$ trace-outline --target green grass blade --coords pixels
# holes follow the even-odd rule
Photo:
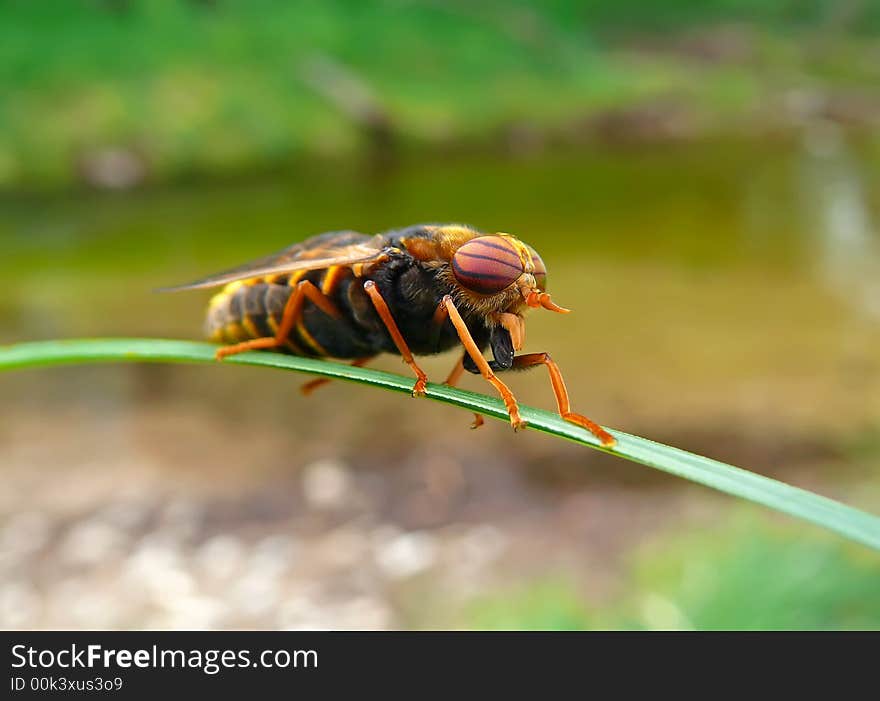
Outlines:
[[[522,406],[522,415],[532,428],[634,461],[811,522],[880,551],[880,518],[805,490],[714,460],[618,431],[610,430],[619,442],[613,449],[603,448],[589,432],[564,421],[553,413]],[[216,346],[204,343],[171,340],[119,339],[70,340],[27,343],[0,347],[0,370],[56,365],[129,361],[138,362],[213,363]],[[413,383],[413,378],[320,360],[263,352],[250,352],[228,358],[224,363],[273,367],[355,382],[409,394]],[[501,401],[492,397],[432,383],[428,385],[428,398],[508,421],[507,414]]]

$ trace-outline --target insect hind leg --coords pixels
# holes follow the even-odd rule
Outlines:
[[[302,317],[304,304],[307,299],[313,303],[331,317],[339,318],[341,313],[332,300],[311,282],[307,280],[303,280],[296,285],[286,304],[275,336],[256,338],[232,345],[219,348],[214,355],[217,360],[221,360],[226,357],[251,350],[258,350],[271,349],[284,346],[291,332]]]

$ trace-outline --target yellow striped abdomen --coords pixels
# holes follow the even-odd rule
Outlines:
[[[290,298],[299,283],[308,280],[339,307],[346,317],[360,315],[355,311],[364,305],[361,285],[351,285],[353,277],[348,267],[331,267],[326,269],[297,272],[293,274],[237,281],[227,285],[210,300],[204,330],[211,341],[219,343],[232,344],[257,338],[276,336]],[[352,325],[350,318],[338,319],[329,316],[306,298],[299,314],[285,340],[285,345],[277,350],[305,356],[360,357],[369,352],[371,345],[363,337],[363,332]]]
[[[258,278],[230,283],[210,300],[206,320],[205,331],[210,340],[220,343],[235,343],[256,338],[275,336],[285,308],[292,291],[286,275],[282,278],[275,278],[268,282],[262,278]],[[289,349],[299,354],[307,354],[292,343]]]

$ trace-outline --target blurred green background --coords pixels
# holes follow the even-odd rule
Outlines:
[[[880,513],[880,4],[866,0],[746,0],[442,2],[438,0],[271,2],[267,0],[86,0],[52,3],[0,0],[0,343],[43,338],[116,335],[198,338],[207,294],[156,295],[150,290],[239,263],[324,230],[351,228],[370,233],[422,221],[466,221],[483,230],[513,232],[542,252],[555,300],[577,313],[530,316],[528,350],[550,350],[563,368],[577,409],[603,423],[718,458]],[[0,377],[0,626],[87,628],[880,628],[880,562],[876,554],[823,532],[640,467],[529,432],[514,435],[498,421],[470,433],[468,414],[342,383],[303,399],[295,377],[249,368],[151,366],[34,370]],[[512,378],[513,389],[527,403],[552,408],[547,378],[537,371]],[[453,356],[426,360],[429,375],[443,377]],[[403,372],[391,356],[376,366]],[[464,386],[486,392],[478,377]]]

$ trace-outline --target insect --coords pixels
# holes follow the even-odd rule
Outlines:
[[[561,313],[570,311],[555,304],[546,290],[547,269],[535,249],[507,233],[484,234],[468,226],[453,224],[421,224],[372,236],[350,231],[324,233],[243,265],[170,290],[224,287],[209,302],[205,333],[215,342],[227,344],[217,350],[218,360],[247,350],[265,349],[305,356],[347,359],[359,367],[380,353],[398,353],[417,378],[412,391],[414,397],[426,394],[427,377],[414,358],[463,346],[463,353],[445,383],[453,387],[465,371],[481,375],[501,394],[514,430],[526,427],[514,395],[497,374],[510,370],[523,370],[542,365],[547,368],[561,418],[586,429],[607,446],[615,445],[615,438],[591,420],[572,411],[561,371],[548,353],[520,354],[525,338],[524,312],[533,307]],[[318,379],[303,385],[306,394],[330,380]],[[482,355],[487,348],[492,350],[492,361]],[[483,424],[478,414],[473,427]]]

